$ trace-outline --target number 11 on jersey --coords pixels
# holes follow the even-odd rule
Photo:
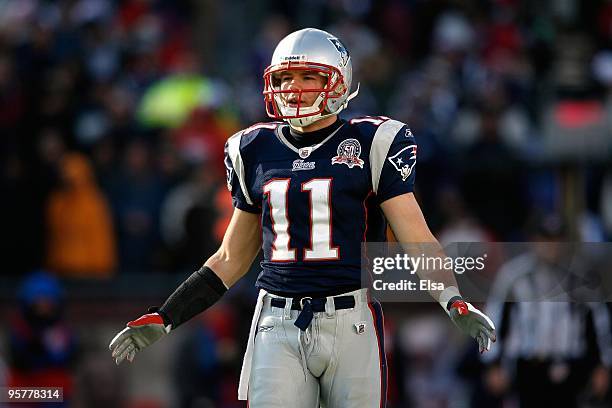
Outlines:
[[[304,249],[304,261],[311,261],[334,260],[339,258],[339,247],[332,247],[331,206],[330,202],[332,183],[332,178],[315,178],[301,184],[301,191],[309,193],[310,211],[310,247]],[[273,179],[264,185],[263,191],[268,197],[272,227],[275,236],[272,246],[271,260],[278,262],[296,261],[296,248],[290,248],[290,241],[287,197],[291,179],[286,179]]]

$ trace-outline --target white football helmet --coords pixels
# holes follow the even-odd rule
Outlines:
[[[303,127],[323,118],[337,114],[345,108],[350,100],[358,95],[359,85],[353,94],[349,94],[352,80],[352,67],[351,58],[346,48],[338,38],[327,32],[312,28],[307,28],[291,33],[280,41],[273,54],[270,66],[264,71],[264,95],[267,114],[272,118],[286,120],[292,127]],[[282,95],[288,93],[296,93],[296,90],[290,89],[281,90],[280,73],[289,70],[304,70],[316,72],[326,77],[327,82],[322,89],[305,89],[297,91],[298,95],[298,103],[296,107],[289,107]],[[300,106],[301,94],[305,92],[320,92],[312,106]]]

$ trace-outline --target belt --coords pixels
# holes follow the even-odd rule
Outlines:
[[[326,310],[325,306],[328,298],[315,298],[305,297],[300,299],[293,299],[291,310],[302,310],[293,324],[305,332],[312,320],[315,312],[322,312]],[[355,307],[355,300],[354,296],[339,296],[333,298],[334,302],[334,307],[336,310],[347,309]],[[272,307],[285,308],[287,299],[283,298],[272,298],[270,303]]]

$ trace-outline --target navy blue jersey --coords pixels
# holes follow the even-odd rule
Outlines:
[[[261,214],[263,251],[262,271],[257,280],[257,286],[272,292],[290,294],[332,293],[339,288],[360,288],[361,243],[365,241],[386,241],[386,223],[379,205],[387,199],[413,191],[415,174],[416,144],[410,129],[403,123],[383,117],[362,117],[348,121],[320,143],[300,149],[294,146],[284,137],[281,127],[288,126],[282,122],[261,123],[239,132],[228,139],[225,151],[228,187],[232,193],[234,206],[245,211]]]

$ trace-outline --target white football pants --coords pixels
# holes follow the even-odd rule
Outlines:
[[[307,330],[303,332],[293,324],[301,311],[290,309],[291,299],[285,301],[285,309],[271,306],[271,298],[278,297],[267,293],[260,297],[261,310],[254,333],[252,353],[250,364],[250,375],[248,379],[248,405],[252,408],[382,408],[386,404],[387,368],[384,350],[382,309],[377,301],[368,300],[366,288],[341,295],[355,297],[355,308],[335,310],[332,297],[326,299],[325,312],[317,312]]]

